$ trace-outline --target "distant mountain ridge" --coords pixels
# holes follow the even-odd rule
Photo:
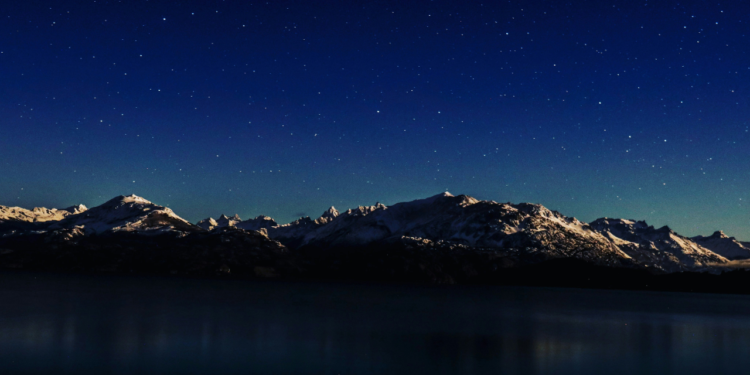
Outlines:
[[[370,249],[369,257],[377,257],[378,251],[419,252],[420,257],[430,257],[430,253],[441,252],[466,256],[489,256],[503,266],[519,266],[560,258],[576,258],[600,266],[644,269],[664,273],[716,270],[731,260],[750,259],[750,247],[719,232],[707,237],[699,236],[690,238],[679,235],[667,227],[655,228],[642,221],[602,218],[587,224],[537,204],[523,203],[517,204],[481,201],[469,196],[443,193],[427,198],[386,206],[379,203],[372,206],[362,206],[341,212],[332,206],[315,220],[304,217],[287,224],[279,224],[270,217],[260,216],[244,221],[237,215],[208,218],[192,224],[178,216],[170,209],[134,195],[116,197],[99,206],[87,209],[83,206],[76,206],[63,210],[37,208],[32,210],[0,206],[0,239],[18,246],[37,237],[44,243],[73,243],[90,236],[102,237],[128,234],[142,238],[163,235],[173,238],[193,238],[192,234],[233,232],[241,239],[243,233],[257,232],[262,236],[253,238],[254,246],[268,247],[283,246],[293,252],[315,257],[327,257],[331,254],[356,255],[358,249]]]
[[[70,215],[78,214],[87,210],[86,206],[82,205],[78,205],[62,209],[49,209],[42,207],[36,207],[30,210],[18,207],[14,207],[0,206],[0,221],[10,221],[37,222],[58,221]]]
[[[710,236],[705,237],[701,236],[692,237],[692,240],[704,247],[731,260],[748,259],[750,258],[750,242],[742,242],[738,241],[733,237],[728,237],[721,231],[716,231]]]

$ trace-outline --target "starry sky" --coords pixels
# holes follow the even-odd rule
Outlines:
[[[675,1],[425,1],[16,1],[4,4],[0,19],[0,205],[63,207],[79,203],[95,206],[117,195],[133,193],[170,208],[189,221],[236,212],[244,219],[264,214],[285,223],[305,214],[317,218],[330,204],[342,209],[381,202],[387,204],[430,196],[446,191],[502,202],[535,202],[587,222],[603,216],[643,219],[655,226],[667,225],[684,235],[709,234],[718,229],[744,240],[750,240],[750,7],[741,2]]]

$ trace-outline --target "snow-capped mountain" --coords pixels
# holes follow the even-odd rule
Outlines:
[[[710,236],[700,236],[692,237],[691,239],[698,244],[730,260],[750,259],[750,243],[743,243],[738,241],[733,237],[728,237],[721,231],[716,231]]]
[[[271,217],[261,215],[253,219],[242,221],[239,215],[235,214],[232,218],[222,214],[219,219],[215,220],[210,217],[199,221],[196,225],[206,230],[210,231],[219,228],[234,227],[246,230],[252,230],[257,231],[263,228],[267,228],[278,225]]]
[[[232,227],[242,221],[240,217],[236,214],[234,216],[230,217],[229,217],[225,215],[221,215],[216,221],[218,225],[218,227]]]
[[[42,207],[36,207],[30,210],[18,207],[12,207],[0,206],[0,221],[40,222],[57,221],[61,220],[68,216],[80,213],[87,210],[86,206],[82,205],[78,205],[62,209],[50,209]]]
[[[540,205],[526,204],[514,205],[489,201],[481,201],[464,195],[454,196],[449,193],[444,193],[429,198],[395,204],[389,207],[379,204],[347,210],[331,219],[312,221],[308,218],[266,230],[269,236],[293,248],[305,246],[314,248],[357,247],[388,243],[406,238],[419,238],[435,242],[443,241],[480,248],[506,249],[510,252],[537,252],[547,257],[576,257],[589,260],[602,264],[615,264],[629,261],[630,257],[601,234],[591,229],[588,224],[549,210]]]
[[[340,214],[338,210],[337,211],[335,207],[332,206],[327,210],[317,219],[314,221],[318,224],[326,224],[330,222],[334,219]]]
[[[212,218],[210,217],[197,222],[196,225],[201,228],[209,231],[214,229],[218,227],[218,222]]]
[[[33,241],[75,243],[80,236],[122,233],[150,234],[177,233],[178,237],[197,232],[207,235],[229,230],[238,233],[258,232],[292,250],[307,254],[323,253],[334,248],[346,251],[366,248],[376,254],[380,250],[407,251],[417,248],[428,260],[434,250],[453,254],[483,254],[494,259],[504,259],[501,263],[519,265],[532,264],[555,258],[575,258],[599,265],[644,268],[665,272],[709,269],[713,265],[725,264],[730,259],[750,259],[750,247],[720,232],[708,237],[686,238],[665,227],[656,229],[642,221],[602,218],[589,224],[548,209],[541,205],[526,203],[517,204],[483,201],[467,196],[444,193],[427,198],[386,206],[380,203],[370,206],[362,206],[341,212],[332,206],[315,220],[304,217],[282,226],[267,215],[244,221],[237,215],[231,217],[223,215],[217,220],[207,218],[194,225],[177,216],[172,210],[134,195],[116,197],[99,206],[87,210],[82,205],[61,210],[39,208],[32,210],[0,206],[0,238],[10,238],[42,236]]]
[[[236,213],[232,218],[222,214],[216,221],[210,217],[199,221],[196,225],[206,230],[212,230],[218,228],[234,227],[237,224],[241,222],[241,219]]]
[[[310,248],[357,247],[416,239],[465,245],[476,248],[505,249],[511,251],[537,251],[548,257],[562,257],[573,256],[605,263],[630,262],[652,269],[670,272],[700,268],[727,262],[727,258],[704,247],[666,227],[655,229],[645,223],[621,219],[598,219],[589,225],[536,204],[516,204],[481,201],[465,195],[453,196],[448,192],[428,198],[396,204],[389,207],[383,205],[363,206],[340,213],[332,207],[315,221],[303,218],[288,224],[270,227],[265,230],[269,237],[277,240],[294,249],[306,246]]]
[[[185,220],[176,215],[171,209],[157,205],[141,197],[131,195],[116,197],[101,205],[80,213],[69,216],[49,226],[48,230],[56,230],[68,228],[81,228],[85,234],[100,234],[108,232],[124,232],[157,233],[173,230],[180,231],[187,231],[196,230],[197,228]]]
[[[279,225],[278,223],[268,216],[260,215],[253,219],[249,219],[245,221],[241,221],[234,226],[241,229],[248,230],[259,231],[264,228],[268,228]]]
[[[302,241],[305,235],[313,231],[322,225],[316,223],[308,217],[302,217],[290,223],[261,229],[260,230],[261,232],[269,236],[269,237],[282,243],[286,246],[292,248],[296,248],[302,245]]]
[[[591,223],[591,227],[605,235],[624,252],[643,264],[660,267],[668,271],[676,271],[703,267],[718,263],[725,263],[729,260],[694,242],[689,238],[679,235],[666,226],[658,229],[648,225],[645,221],[637,221],[621,219],[600,218]]]

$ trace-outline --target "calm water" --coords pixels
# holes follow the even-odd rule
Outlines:
[[[272,282],[129,277],[104,277],[0,272],[0,374],[31,373],[122,374],[212,373],[275,374],[452,374],[463,373],[546,374],[745,373],[750,369],[750,298],[742,296],[493,287],[429,287],[415,286]]]

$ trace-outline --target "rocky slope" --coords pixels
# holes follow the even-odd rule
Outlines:
[[[591,227],[605,235],[624,252],[642,264],[659,268],[665,271],[672,272],[705,267],[719,263],[726,263],[728,259],[676,233],[666,226],[658,229],[648,225],[643,221],[637,221],[618,219],[600,218],[591,223]]]
[[[728,259],[733,260],[750,259],[750,243],[737,241],[734,237],[728,237],[721,231],[716,231],[710,236],[700,236],[692,237],[692,240],[696,243]]]

